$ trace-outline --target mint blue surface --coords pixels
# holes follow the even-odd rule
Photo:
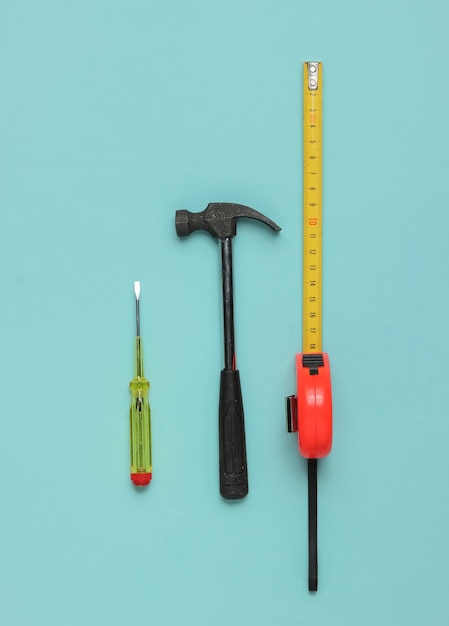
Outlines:
[[[449,7],[443,0],[405,1],[189,0],[39,0],[0,2],[0,486],[0,624],[7,626],[248,626],[416,626],[449,624],[449,529],[448,270]],[[284,396],[295,392],[294,355],[301,350],[302,62],[323,60],[325,76],[324,219],[324,347],[331,358],[334,408],[334,449],[319,467],[319,592],[307,592],[307,467],[297,451],[296,437],[285,432]],[[234,247],[237,355],[244,395],[250,485],[250,495],[241,502],[223,502],[218,493],[217,403],[222,358],[220,263],[218,243],[204,233],[179,241],[173,225],[176,209],[203,210],[210,201],[241,202],[266,214],[284,229],[278,235],[262,225],[241,221]],[[129,482],[129,381],[133,374],[134,279],[142,284],[142,329],[153,419],[154,481],[147,490],[137,492]]]

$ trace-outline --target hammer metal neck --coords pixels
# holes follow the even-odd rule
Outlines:
[[[233,293],[232,258],[232,238],[225,238],[221,240],[222,266],[223,309],[224,335],[224,346],[225,370],[231,370],[235,369],[235,351],[234,328]]]

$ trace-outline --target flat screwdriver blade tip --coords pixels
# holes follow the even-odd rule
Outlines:
[[[139,300],[140,296],[140,281],[135,281],[134,284],[134,291],[136,298],[136,300]]]

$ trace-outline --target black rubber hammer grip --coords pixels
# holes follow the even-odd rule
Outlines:
[[[239,499],[245,497],[248,492],[248,482],[246,448],[243,405],[239,374],[239,370],[229,370],[223,369],[221,373],[219,409],[219,456],[220,490],[222,497],[229,499]]]

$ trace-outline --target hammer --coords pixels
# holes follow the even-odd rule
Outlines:
[[[232,239],[236,234],[237,217],[251,218],[264,223],[276,231],[281,231],[279,226],[262,214],[244,205],[229,203],[210,203],[204,211],[195,213],[184,210],[177,211],[175,220],[177,236],[184,237],[197,230],[204,230],[221,241],[224,336],[224,368],[221,372],[219,407],[219,460],[220,494],[224,499],[240,499],[248,494],[248,479],[243,405],[239,372],[236,368],[234,330],[232,263]]]

